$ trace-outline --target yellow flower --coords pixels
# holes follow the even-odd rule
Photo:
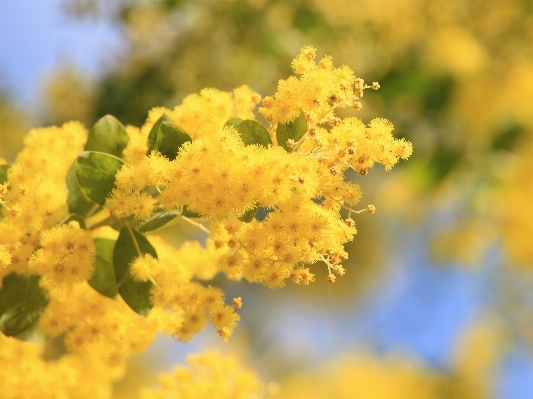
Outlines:
[[[0,266],[5,268],[6,267],[11,264],[11,260],[12,256],[8,249],[5,245],[0,245]]]
[[[79,228],[79,225],[71,223],[54,227],[46,231],[42,234],[40,243],[41,247],[30,258],[27,265],[35,272],[46,278],[52,285],[57,286],[69,285],[82,282],[88,280],[91,276],[94,270],[94,262],[96,251],[91,234],[87,231]]]

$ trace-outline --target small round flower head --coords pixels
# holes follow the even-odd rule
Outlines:
[[[91,276],[94,270],[94,260],[96,252],[93,240],[91,234],[74,223],[70,223],[67,225],[60,225],[52,228],[46,231],[42,234],[40,243],[41,247],[30,258],[28,262],[29,267],[35,272],[49,280],[52,285],[57,286],[69,285],[82,282],[88,280]]]
[[[234,106],[233,113],[234,117],[238,117],[244,119],[255,119],[252,109],[261,101],[261,96],[257,93],[250,89],[246,84],[242,86],[233,90],[233,94]]]
[[[180,342],[188,342],[192,340],[193,336],[197,334],[204,329],[207,324],[208,320],[207,314],[204,310],[200,308],[192,307],[193,308],[185,309],[183,314],[181,323],[173,332],[174,338]]]
[[[223,338],[224,342],[227,342],[229,337],[230,336],[232,332],[231,329],[227,328],[228,327],[224,327],[222,328],[217,330],[218,335]]]
[[[326,57],[322,58],[318,65],[320,69],[328,70],[333,68],[332,57],[330,56],[324,56]]]
[[[11,254],[5,245],[0,245],[0,267],[4,267],[4,268],[11,264],[12,255]]]
[[[301,75],[309,71],[316,66],[315,65],[314,60],[316,56],[316,49],[310,46],[305,46],[307,47],[302,48],[301,53],[293,60],[292,65],[293,70],[297,75]]]
[[[238,309],[240,309],[242,306],[242,298],[240,297],[236,297],[238,298],[234,298],[233,302],[233,306]]]
[[[340,118],[336,117],[332,118],[328,121],[328,122],[330,126],[340,126],[342,122]]]
[[[0,185],[0,199],[1,199],[7,194],[8,190],[8,183],[6,182],[1,184]]]
[[[149,254],[144,254],[144,256],[140,256],[136,258],[130,267],[130,272],[132,276],[135,281],[142,282],[150,280],[158,271],[159,265],[158,261]]]
[[[274,100],[273,97],[269,96],[267,96],[263,98],[262,102],[262,106],[267,109],[271,109],[274,104]]]
[[[240,319],[240,317],[232,306],[227,305],[223,305],[211,310],[210,311],[209,317],[213,326],[219,329],[227,329],[231,332],[236,327],[237,323]]]
[[[25,196],[27,195],[29,190],[27,186],[25,185],[20,185],[18,191],[18,192],[21,196]]]
[[[349,227],[354,227],[355,225],[355,221],[353,219],[349,218],[348,218],[344,220],[345,224]]]
[[[10,212],[11,216],[16,218],[21,216],[22,211],[21,206],[18,204],[16,204],[11,207]]]
[[[343,276],[345,273],[346,272],[342,265],[337,265],[333,266],[333,272],[338,275]]]

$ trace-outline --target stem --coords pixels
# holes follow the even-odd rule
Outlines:
[[[89,212],[86,217],[89,217],[93,215],[100,205],[98,204],[94,204],[94,205]]]
[[[118,220],[114,215],[110,215],[109,217],[103,220],[88,227],[86,228],[89,230],[93,230],[97,228],[105,226],[109,226],[116,222]]]
[[[182,216],[182,219],[186,221],[192,225],[197,227],[208,234],[210,234],[210,232],[206,227],[201,224],[196,222],[189,218],[184,216]]]
[[[129,223],[127,219],[123,219],[124,226],[127,228],[132,238],[132,240],[136,249],[138,256],[142,258],[143,254],[141,251],[130,224]]]
[[[271,140],[274,145],[279,145],[279,143],[277,141],[277,137],[275,133],[277,131],[277,127],[278,123],[272,124],[268,131],[269,136]]]
[[[339,204],[343,208],[349,211],[354,213],[359,214],[363,212],[367,211],[367,209],[365,209],[357,211],[343,204],[339,201],[332,197],[331,198],[331,199]]]
[[[140,257],[144,256],[143,255],[134,234],[130,224],[129,223],[127,219],[123,219],[124,226],[127,228],[131,236],[138,255]],[[157,286],[157,284],[153,277],[149,276],[149,280],[153,283],[154,286]]]

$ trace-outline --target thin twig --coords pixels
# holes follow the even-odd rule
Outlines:
[[[110,216],[103,220],[88,227],[86,228],[89,230],[93,230],[100,227],[105,226],[109,226],[111,225],[118,220],[114,215],[110,215]]]
[[[131,236],[135,247],[139,257],[142,257],[143,255],[143,254],[140,249],[139,245],[136,239],[132,229],[127,219],[124,219],[123,222],[126,227],[128,230]]]
[[[210,234],[210,231],[203,225],[194,221],[188,217],[182,216],[182,219],[195,226],[199,228],[208,234]]]

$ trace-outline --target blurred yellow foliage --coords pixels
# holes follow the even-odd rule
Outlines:
[[[321,399],[327,397],[339,398],[406,399],[428,399],[451,398],[478,399],[489,398],[495,387],[495,380],[493,374],[495,367],[506,349],[502,325],[497,319],[486,317],[471,324],[461,333],[453,349],[454,356],[448,370],[444,372],[434,369],[413,357],[402,353],[390,353],[383,355],[378,355],[371,351],[365,350],[333,356],[329,361],[286,375],[282,382],[280,399],[304,398],[309,399]]]
[[[88,74],[80,70],[76,65],[67,63],[57,66],[49,76],[45,78],[42,96],[44,100],[43,109],[45,124],[61,124],[70,120],[76,120],[88,125],[94,123],[93,116],[94,104],[96,93],[96,89],[94,78]]]
[[[23,137],[31,126],[31,122],[28,115],[19,107],[15,106],[13,101],[8,97],[4,98],[0,97],[0,165],[13,160],[16,154],[22,147]]]

